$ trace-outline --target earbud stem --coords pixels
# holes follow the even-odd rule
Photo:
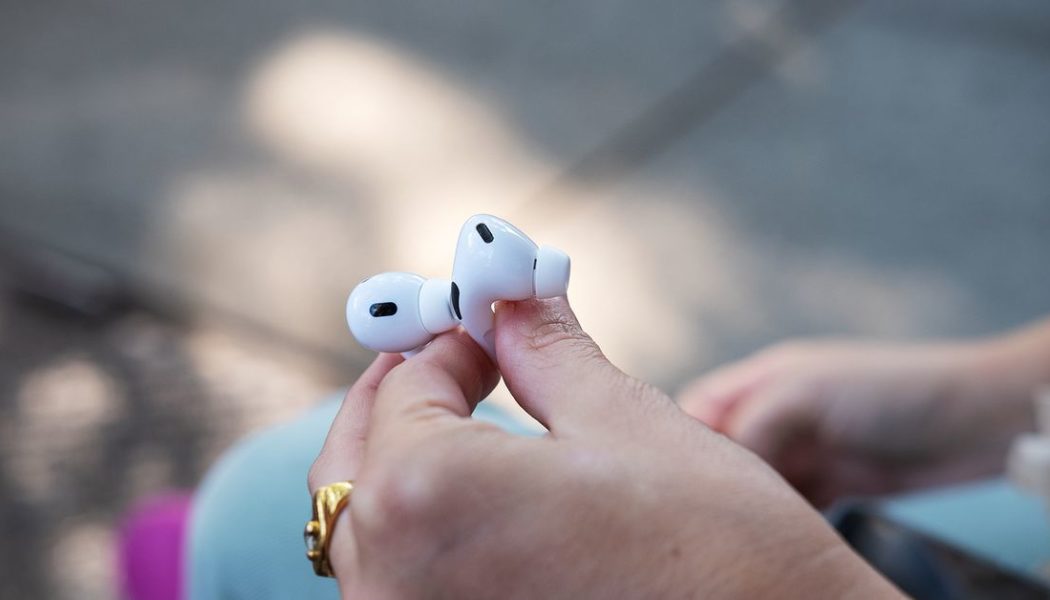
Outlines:
[[[467,299],[463,306],[463,319],[461,324],[466,331],[486,352],[491,360],[496,364],[494,317],[490,303],[475,301]]]

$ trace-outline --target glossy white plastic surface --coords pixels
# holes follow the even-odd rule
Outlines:
[[[447,280],[428,285],[426,280],[418,275],[401,272],[390,272],[377,275],[363,281],[351,292],[346,305],[346,316],[348,325],[353,335],[363,346],[379,352],[405,352],[417,349],[429,342],[436,334],[456,326],[456,320],[450,316],[447,291],[442,294],[441,289],[448,290],[451,284]],[[397,305],[396,312],[385,314],[390,309],[373,311],[373,307],[379,307],[389,304]],[[432,329],[428,329],[424,322],[424,314]]]
[[[551,298],[566,295],[570,274],[571,262],[569,257],[565,252],[553,247],[545,245],[539,248],[537,252],[537,259],[534,277],[536,298]]]
[[[492,303],[498,300],[516,301],[534,297],[537,291],[537,280],[545,297],[564,295],[568,285],[569,259],[564,253],[552,248],[546,249],[543,254],[544,263],[540,280],[536,279],[540,258],[537,245],[526,235],[508,222],[490,215],[481,214],[470,217],[461,229],[457,245],[452,279],[460,290],[459,301],[464,329],[495,359]]]
[[[400,272],[384,273],[362,281],[351,293],[346,306],[347,322],[355,338],[364,346],[380,352],[400,352],[410,357],[438,334],[454,328],[461,322],[465,330],[495,359],[492,304],[499,300],[518,301],[537,296],[543,298],[559,296],[566,294],[570,273],[570,259],[564,252],[549,246],[539,247],[526,235],[508,222],[490,215],[480,214],[469,218],[460,231],[454,263],[452,280],[440,279],[427,280],[415,274]]]
[[[420,291],[420,300],[419,304],[421,321],[425,329],[434,335],[452,329],[458,325],[459,320],[453,312],[450,302],[452,285],[451,280],[434,278],[425,281]]]

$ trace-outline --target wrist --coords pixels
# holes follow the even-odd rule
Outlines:
[[[811,581],[811,595],[799,595],[804,597],[865,598],[904,598],[900,591],[844,543],[840,542],[837,547],[830,551],[819,566],[820,570]]]
[[[759,526],[754,530],[746,526],[738,528],[734,537],[739,540],[752,540],[745,552],[738,553],[738,560],[720,567],[713,573],[709,569],[693,572],[702,579],[692,581],[695,587],[681,589],[705,589],[719,597],[760,598],[771,597],[788,599],[824,597],[833,598],[901,598],[894,587],[848,546],[828,522],[792,491],[788,491],[773,504],[757,508],[761,514],[750,524]],[[702,557],[706,550],[701,548],[690,556]]]
[[[813,544],[802,543],[791,549],[787,549],[781,558],[783,569],[770,568],[770,563],[766,564],[765,573],[774,579],[754,580],[739,587],[732,595],[739,597],[813,598],[817,597],[840,598],[901,598],[895,587],[850,548],[847,544],[825,525]],[[798,551],[808,547],[809,551]]]

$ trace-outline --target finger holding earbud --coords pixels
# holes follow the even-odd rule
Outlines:
[[[490,393],[500,378],[492,363],[472,339],[460,330],[440,336],[414,359],[402,363],[385,377],[379,387],[371,422],[370,446],[398,447],[445,427],[457,427],[462,425],[478,403]]]
[[[496,313],[496,347],[502,373],[509,390],[522,407],[556,435],[569,434],[582,428],[611,425],[620,416],[631,418],[618,409],[625,402],[635,405],[647,397],[671,405],[664,395],[622,372],[608,360],[591,337],[584,332],[565,297],[548,299],[497,304]]]
[[[358,476],[363,459],[372,410],[379,384],[388,372],[403,361],[400,356],[389,354],[380,354],[349,390],[333,422],[319,454],[309,470],[307,481],[310,494],[325,485],[338,481],[355,480]],[[334,530],[331,546],[331,563],[336,573],[346,575],[352,572],[356,561],[356,546],[351,532],[350,511],[346,511],[341,514]]]

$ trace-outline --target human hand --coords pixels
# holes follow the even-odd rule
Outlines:
[[[1000,471],[1011,439],[1031,422],[1027,390],[1010,370],[1018,363],[1011,343],[999,342],[912,345],[823,340],[783,343],[695,380],[677,398],[682,410],[758,453],[818,507],[844,495],[882,493],[951,482]]]
[[[506,598],[805,597],[895,595],[895,590],[865,565],[776,473],[751,454],[682,413],[665,394],[618,371],[583,332],[564,299],[499,304],[496,313],[496,349],[503,375],[516,400],[551,431],[545,438],[518,437],[468,417],[477,402],[494,387],[498,375],[482,350],[462,332],[444,334],[410,360],[382,354],[351,390],[308,477],[311,489],[339,480],[355,479],[355,489],[335,528],[330,553],[333,569],[345,598]]]

